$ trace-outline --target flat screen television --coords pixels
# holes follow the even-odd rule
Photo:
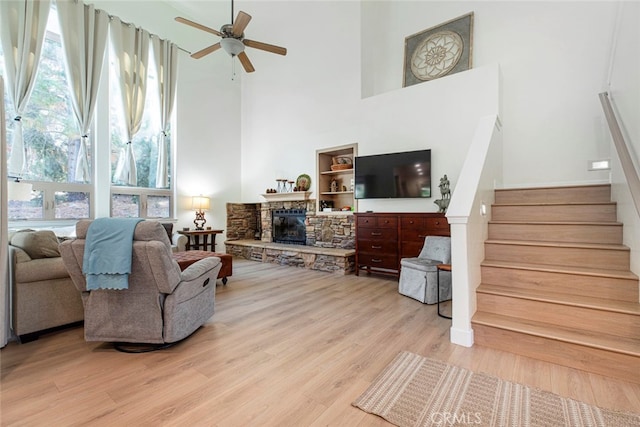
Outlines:
[[[431,198],[431,150],[413,151],[355,157],[354,162],[355,186],[354,184],[355,199],[394,198]]]

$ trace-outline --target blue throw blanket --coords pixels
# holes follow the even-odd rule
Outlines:
[[[136,225],[143,220],[140,218],[98,218],[91,223],[87,231],[85,247],[83,258],[83,272],[86,276],[87,290],[104,289],[114,289],[119,290],[128,289],[128,277],[131,272],[131,264],[133,237]]]

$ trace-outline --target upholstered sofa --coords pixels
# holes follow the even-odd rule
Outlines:
[[[12,331],[22,343],[36,339],[41,332],[66,325],[73,324],[83,321],[84,313],[80,293],[73,283],[59,253],[58,245],[60,240],[75,239],[75,226],[56,228],[52,230],[33,230],[29,229],[13,231],[9,234],[10,277],[12,306]],[[186,247],[187,237],[173,231],[173,223],[162,223],[171,244],[171,250],[175,252],[184,251]]]
[[[82,321],[84,312],[80,294],[73,283],[58,251],[58,239],[53,231],[43,230],[24,230],[9,234],[10,274],[12,305],[12,330],[21,342],[26,342],[37,338],[40,332],[53,328]]]

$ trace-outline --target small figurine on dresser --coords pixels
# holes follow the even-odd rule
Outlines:
[[[450,192],[450,183],[448,179],[446,173],[440,180],[439,186],[441,194],[441,199],[434,200],[434,202],[439,208],[439,213],[446,213],[450,200],[451,193]]]

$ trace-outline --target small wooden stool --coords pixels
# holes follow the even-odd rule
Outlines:
[[[207,257],[219,257],[222,262],[222,266],[218,274],[217,278],[221,278],[223,285],[226,285],[228,277],[232,276],[232,256],[228,254],[207,251],[195,250],[175,252],[174,251],[173,256],[182,271],[192,264]]]
[[[452,319],[452,317],[441,314],[440,309],[440,282],[439,284],[440,271],[446,271],[451,272],[451,265],[449,264],[438,264],[437,267],[437,312],[438,316],[449,319]]]

